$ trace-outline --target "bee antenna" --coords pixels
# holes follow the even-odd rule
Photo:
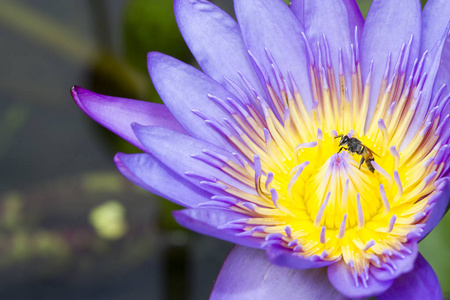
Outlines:
[[[338,136],[334,137],[335,139],[338,138],[342,138],[343,136],[343,134],[339,134],[341,135],[336,135]]]

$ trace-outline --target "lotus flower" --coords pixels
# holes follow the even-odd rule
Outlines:
[[[104,126],[144,151],[138,154],[117,154],[115,162],[120,172],[137,185],[187,208],[174,213],[175,220],[189,229],[237,244],[225,262],[211,295],[212,299],[332,299],[378,296],[382,299],[440,299],[442,295],[436,276],[428,263],[418,252],[418,244],[438,223],[446,211],[450,193],[449,176],[449,91],[445,84],[450,80],[450,40],[449,36],[450,0],[429,0],[422,12],[420,0],[374,0],[365,21],[354,0],[296,0],[289,7],[281,0],[234,0],[237,21],[207,0],[174,0],[175,14],[181,33],[203,72],[176,59],[160,53],[151,52],[148,56],[148,71],[164,105],[100,95],[76,86],[72,89],[73,97],[83,111]]]

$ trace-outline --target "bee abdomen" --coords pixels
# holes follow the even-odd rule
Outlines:
[[[366,160],[366,164],[369,170],[370,170],[373,174],[375,170],[371,163],[371,162],[375,160],[372,158],[370,158]]]

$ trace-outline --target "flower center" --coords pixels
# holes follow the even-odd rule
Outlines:
[[[351,98],[348,92],[343,71],[339,74],[338,85],[330,61],[325,68],[320,60],[317,65],[310,55],[310,73],[314,104],[309,111],[305,108],[300,93],[292,77],[286,79],[280,72],[276,62],[272,61],[274,75],[278,81],[274,85],[263,69],[258,70],[266,80],[267,100],[252,89],[253,98],[249,99],[242,90],[238,91],[244,97],[239,103],[210,96],[210,98],[229,112],[235,119],[222,124],[209,120],[213,127],[228,138],[238,151],[235,162],[211,153],[207,154],[220,161],[222,170],[256,191],[252,193],[215,180],[222,188],[223,194],[216,196],[215,200],[224,202],[232,209],[249,217],[224,225],[243,230],[242,234],[266,239],[263,248],[276,244],[307,258],[319,257],[325,260],[343,259],[364,281],[370,265],[389,268],[390,256],[400,255],[409,239],[419,237],[422,233],[428,210],[443,179],[439,179],[444,169],[444,162],[450,151],[439,140],[444,125],[438,126],[441,106],[431,110],[415,135],[407,145],[403,143],[406,137],[421,96],[421,78],[426,77],[417,61],[415,70],[407,82],[404,68],[396,68],[391,79],[386,76],[382,81],[377,107],[372,117],[368,117],[372,67],[363,88],[357,54],[359,49],[352,48],[351,77]],[[404,66],[409,54],[404,46],[396,66]],[[389,75],[390,61],[389,57],[385,73]],[[262,66],[256,60],[255,66]]]
[[[364,227],[364,220],[369,220],[373,215],[377,213],[380,206],[380,200],[374,192],[378,190],[378,182],[377,177],[366,170],[361,171],[356,161],[346,152],[330,155],[323,165],[318,167],[305,182],[304,195],[304,199],[307,211],[316,226],[324,225],[327,229],[338,230],[345,216],[346,216],[347,227]],[[367,169],[364,163],[361,167]]]

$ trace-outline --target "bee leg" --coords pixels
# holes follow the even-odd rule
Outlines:
[[[348,148],[342,147],[341,147],[337,153],[339,153],[343,150],[341,149],[348,150]]]
[[[360,169],[362,164],[363,164],[365,160],[364,157],[361,157],[359,168]]]

